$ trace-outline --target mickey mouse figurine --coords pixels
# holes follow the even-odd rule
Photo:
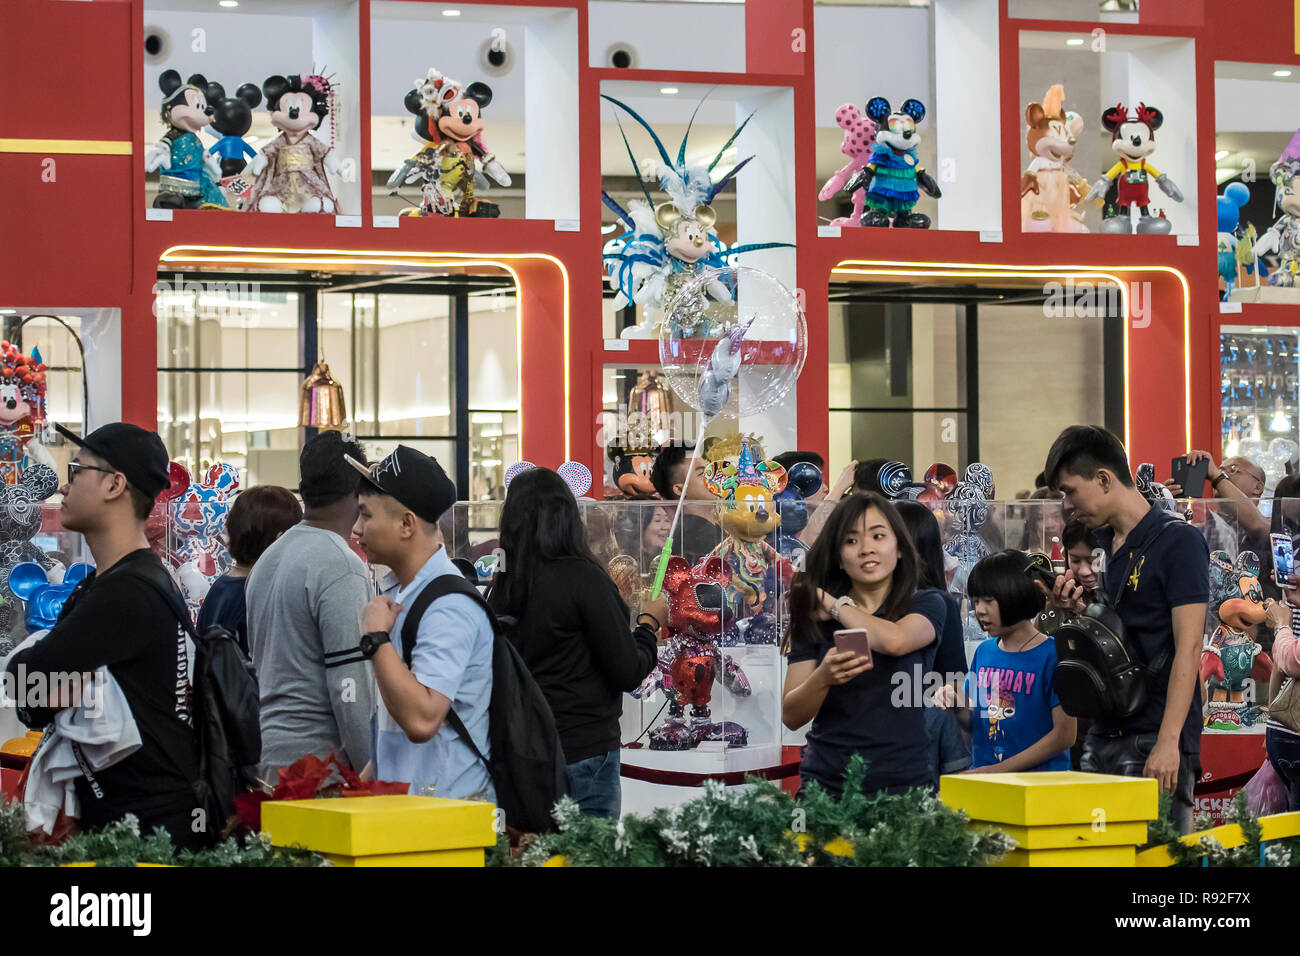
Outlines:
[[[214,111],[208,101],[225,95],[219,84],[211,84],[200,74],[193,74],[184,85],[177,70],[166,70],[159,78],[159,85],[164,95],[161,110],[162,120],[168,131],[146,156],[145,172],[159,171],[159,190],[153,202],[154,208],[187,209],[207,208],[228,209],[229,205],[218,184],[221,168],[215,156],[205,152],[197,133],[207,127]]]
[[[339,173],[341,166],[331,146],[312,135],[330,111],[331,83],[320,75],[268,77],[262,86],[272,123],[281,133],[255,156],[248,171],[258,178],[248,197],[247,209],[264,212],[335,213],[336,203],[326,173]]]
[[[465,87],[432,68],[405,97],[405,108],[416,117],[412,135],[427,146],[396,170],[387,183],[394,193],[399,185],[424,180],[423,201],[418,215],[495,218],[499,216],[499,205],[475,198],[475,180],[481,171],[505,188],[511,185],[511,177],[482,142],[484,124],[481,113],[492,101],[492,90],[486,83],[474,82]]]
[[[921,140],[915,128],[926,116],[925,106],[917,99],[907,99],[898,112],[893,112],[887,99],[877,95],[866,104],[865,114],[878,128],[869,163],[845,185],[844,190],[851,194],[866,185],[865,202],[869,209],[860,219],[863,226],[882,227],[889,226],[924,229],[932,225],[929,216],[911,211],[919,199],[918,187],[933,198],[941,198],[941,192],[935,180],[919,166],[918,147]]]
[[[226,97],[219,84],[212,84],[222,95],[209,105],[213,111],[210,127],[221,135],[221,137],[207,152],[219,158],[222,176],[226,178],[235,176],[244,170],[247,164],[245,156],[254,157],[256,152],[243,138],[252,126],[252,112],[262,101],[262,92],[254,83],[244,83],[236,92],[234,97]]]
[[[1101,231],[1107,233],[1130,233],[1134,232],[1129,209],[1136,204],[1141,216],[1135,231],[1140,234],[1169,234],[1173,225],[1163,216],[1151,216],[1149,210],[1149,180],[1153,179],[1163,192],[1176,202],[1184,202],[1184,196],[1176,184],[1146,160],[1155,150],[1154,135],[1163,123],[1163,114],[1157,109],[1140,102],[1133,117],[1121,102],[1116,107],[1106,110],[1102,117],[1102,126],[1112,134],[1112,149],[1120,159],[1106,174],[1095,182],[1085,200],[1102,199],[1112,182],[1116,182],[1118,214],[1102,221]]]

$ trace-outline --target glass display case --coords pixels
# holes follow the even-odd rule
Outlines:
[[[1163,507],[1185,518],[1205,539],[1210,555],[1210,598],[1205,622],[1201,664],[1205,733],[1245,732],[1263,734],[1272,637],[1262,622],[1262,598],[1280,596],[1272,581],[1273,561],[1267,536],[1248,531],[1249,523],[1240,520],[1237,503],[1230,499],[1164,499]],[[940,522],[949,592],[960,601],[968,661],[985,635],[975,622],[965,583],[970,571],[981,557],[1006,548],[1047,553],[1058,571],[1072,569],[1082,583],[1106,572],[1104,556],[1092,542],[1067,550],[1064,545],[1065,514],[1060,500],[986,501],[979,512],[963,524],[959,503],[951,499],[929,503]],[[1300,549],[1300,499],[1286,499],[1276,517],[1270,517],[1275,502],[1263,501],[1257,505],[1274,529],[1292,535],[1294,548]],[[1241,604],[1224,607],[1226,601],[1243,597],[1255,609],[1243,611]]]
[[[789,579],[794,570],[787,560],[774,561],[756,574],[731,574],[736,564],[728,548],[717,503],[687,503],[675,534],[664,587],[669,596],[669,618],[657,665],[637,690],[625,696],[621,724],[624,765],[660,781],[659,773],[697,775],[763,770],[780,764],[782,738],[780,711],[784,664],[781,648],[786,633]],[[630,630],[643,593],[652,586],[659,558],[672,523],[673,504],[661,501],[583,501],[579,503],[592,551],[612,577],[630,608]],[[472,561],[486,583],[505,558],[497,539],[500,503],[458,503],[453,511],[451,553]],[[624,777],[623,806],[627,812],[683,802],[695,792],[678,777],[669,783]],[[706,560],[717,551],[722,556],[712,562]]]
[[[1284,327],[1243,327],[1223,326],[1220,336],[1220,359],[1223,457],[1242,455],[1256,459],[1274,456],[1268,447],[1274,439],[1300,440],[1300,331]]]
[[[759,612],[745,606],[742,585],[705,561],[716,549],[725,552],[725,512],[714,502],[688,503],[674,535],[667,589],[670,594],[669,640],[662,645],[658,667],[635,693],[624,695],[622,716],[623,808],[631,812],[683,802],[697,792],[691,784],[709,775],[762,770],[782,764],[781,744],[791,742],[780,722],[785,662],[782,650],[789,628],[788,591],[797,561],[766,577],[766,597]],[[1275,593],[1267,537],[1256,541],[1230,499],[1163,500],[1163,506],[1186,519],[1205,539],[1211,555],[1210,592],[1200,664],[1207,734],[1263,733],[1272,640],[1267,628],[1220,610],[1228,599]],[[962,612],[968,660],[985,636],[975,623],[966,586],[970,571],[983,556],[1005,549],[1046,552],[1060,572],[1072,566],[1082,579],[1106,570],[1093,542],[1070,550],[1065,547],[1066,516],[1061,499],[980,502],[974,510],[952,497],[927,502],[940,524],[946,586]],[[642,592],[652,585],[657,562],[672,519],[672,502],[594,501],[579,500],[591,550],[610,573],[629,606],[631,628]],[[453,555],[471,560],[485,586],[505,558],[497,537],[501,502],[462,503],[444,520]],[[1282,503],[1272,525],[1290,533],[1300,550],[1300,501]],[[710,617],[705,611],[711,584],[721,587],[721,599],[737,616]],[[788,551],[789,540],[768,539]]]

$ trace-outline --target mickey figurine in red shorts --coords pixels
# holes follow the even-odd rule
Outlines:
[[[1149,183],[1152,179],[1167,196],[1180,204],[1184,199],[1182,192],[1170,178],[1146,160],[1155,150],[1155,132],[1163,123],[1163,114],[1157,109],[1140,102],[1134,116],[1121,103],[1102,114],[1102,126],[1112,134],[1112,148],[1119,158],[1118,162],[1094,183],[1085,201],[1103,198],[1112,181],[1118,185],[1118,214],[1103,221],[1101,231],[1107,233],[1132,233],[1134,229],[1130,215],[1131,206],[1137,206],[1141,215],[1136,228],[1138,234],[1169,234],[1173,226],[1164,216],[1151,216],[1149,208]]]

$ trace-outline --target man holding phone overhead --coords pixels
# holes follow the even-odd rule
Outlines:
[[[1172,478],[1166,485],[1175,498],[1195,498],[1203,495],[1203,482],[1196,479],[1203,465],[1205,477],[1210,483],[1215,497],[1232,503],[1241,539],[1238,543],[1239,549],[1250,549],[1259,553],[1268,543],[1269,521],[1259,510],[1257,503],[1266,490],[1266,477],[1262,468],[1249,459],[1239,456],[1224,459],[1221,466],[1217,466],[1208,452],[1193,450],[1183,457],[1174,459],[1171,470]]]

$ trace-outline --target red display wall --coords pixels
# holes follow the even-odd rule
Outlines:
[[[815,39],[812,0],[747,0],[744,74],[601,69],[587,66],[587,14],[585,0],[513,0],[515,5],[576,9],[580,48],[578,129],[584,187],[578,231],[557,231],[549,220],[402,220],[399,229],[374,228],[369,192],[363,189],[361,226],[340,229],[332,217],[178,212],[171,222],[146,221],[141,111],[157,108],[143,84],[142,0],[0,0],[0,222],[6,253],[0,260],[0,304],[122,309],[122,406],[125,419],[152,425],[156,408],[155,329],[151,291],[161,258],[172,247],[195,245],[393,255],[443,253],[503,258],[518,269],[523,342],[523,456],[552,464],[575,456],[599,469],[594,423],[600,410],[600,367],[652,359],[644,342],[627,351],[604,351],[601,316],[599,83],[610,79],[791,87],[797,104],[813,102]],[[1107,31],[1191,38],[1195,43],[1201,197],[1198,245],[1179,245],[1176,236],[1021,235],[1018,195],[1022,153],[1017,47],[1019,31],[1090,31],[1096,24],[1012,19],[1000,0],[1001,130],[989,130],[988,149],[1001,151],[1002,242],[985,242],[977,232],[847,229],[836,239],[816,234],[814,116],[796,108],[791,174],[800,187],[797,209],[797,285],[805,291],[811,346],[798,397],[800,447],[825,450],[827,443],[827,284],[840,264],[926,264],[926,269],[1027,269],[1047,275],[1100,272],[1128,281],[1151,282],[1151,323],[1128,331],[1129,448],[1134,460],[1163,461],[1191,446],[1214,448],[1219,430],[1217,341],[1219,321],[1214,233],[1214,60],[1296,63],[1293,0],[1143,0],[1139,25],[1106,24]],[[1293,308],[1248,303],[1233,323],[1296,325]],[[360,0],[360,102],[370,102],[369,0]],[[369,122],[362,122],[361,169],[370,169]],[[53,182],[43,178],[51,158],[57,166]]]

